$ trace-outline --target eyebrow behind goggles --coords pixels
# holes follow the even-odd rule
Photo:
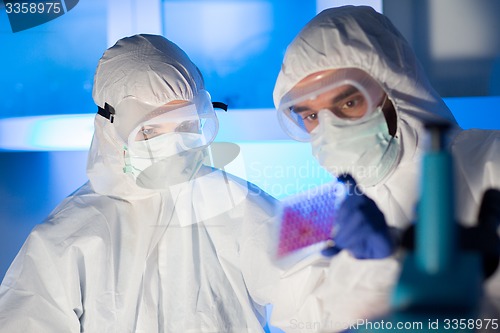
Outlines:
[[[362,94],[359,89],[353,86],[346,85],[346,89],[339,94],[332,97],[328,102],[330,106],[333,106],[340,103],[344,103],[348,101],[348,99],[357,94]],[[290,106],[290,112],[300,113],[310,111],[320,111],[320,109],[329,108],[327,107],[321,107],[318,109],[312,108],[307,105],[300,105],[300,103],[295,105]],[[319,98],[316,96],[315,98],[311,98],[303,102],[302,103]],[[328,91],[324,93],[325,95]]]
[[[143,140],[147,140],[151,139],[160,135],[171,133],[194,133],[198,134],[201,132],[200,123],[198,120],[185,120],[180,123],[167,122],[167,123],[145,125],[141,128],[137,132],[135,140],[138,141]]]

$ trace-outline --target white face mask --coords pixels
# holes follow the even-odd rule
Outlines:
[[[371,115],[361,121],[341,119],[328,110],[321,110],[318,115],[320,124],[311,132],[312,153],[320,165],[336,176],[346,173],[351,174],[359,184],[366,187],[375,185],[388,175],[397,161],[400,150],[399,138],[390,136],[385,118],[380,106]]]
[[[193,133],[168,133],[146,140],[138,141],[134,142],[132,146],[125,149],[125,162],[124,173],[132,173],[138,185],[147,188],[160,189],[164,189],[170,186],[191,180],[200,167],[205,156],[206,149],[202,148],[197,149],[189,148],[197,146],[196,142],[201,140],[201,135]]]

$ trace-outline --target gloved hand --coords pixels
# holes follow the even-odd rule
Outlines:
[[[383,214],[376,205],[375,202],[360,192],[359,188],[356,188],[356,181],[349,175],[344,175],[339,177],[339,181],[345,184],[347,192],[344,200],[340,206],[335,220],[334,231],[332,237],[333,242],[332,246],[325,249],[321,252],[326,256],[334,255],[343,249],[348,250],[356,259],[378,259],[387,257],[391,255],[395,249],[395,242],[392,238]]]

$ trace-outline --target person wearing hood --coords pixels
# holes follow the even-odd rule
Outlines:
[[[220,170],[203,165],[210,144],[217,133],[218,121],[200,71],[177,45],[161,36],[151,35],[134,35],[120,40],[105,52],[99,62],[94,79],[93,98],[99,110],[95,118],[95,130],[88,157],[87,172],[89,181],[59,204],[46,220],[32,231],[7,273],[0,288],[0,332],[60,332],[263,332],[267,322],[265,306],[269,302],[270,288],[281,273],[268,260],[271,249],[270,232],[276,201],[257,187]]]
[[[410,46],[387,17],[366,6],[345,6],[323,10],[305,26],[287,48],[275,86],[273,96],[280,124],[291,137],[299,141],[310,142],[314,156],[322,166],[335,176],[351,174],[362,193],[344,211],[343,225],[333,239],[337,243],[325,283],[319,284],[311,293],[311,302],[316,302],[324,330],[345,327],[359,319],[373,318],[386,314],[389,309],[389,297],[400,270],[397,256],[378,256],[368,252],[359,254],[359,244],[369,244],[373,236],[383,229],[386,236],[375,238],[382,243],[372,245],[390,249],[393,239],[387,229],[403,230],[414,222],[419,193],[421,162],[425,148],[426,122],[449,123],[449,146],[455,161],[457,218],[464,225],[475,225],[483,193],[489,188],[500,189],[500,131],[462,130],[443,101],[428,81]],[[492,299],[500,300],[499,272],[486,282],[485,289]]]

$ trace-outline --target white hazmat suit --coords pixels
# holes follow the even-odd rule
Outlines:
[[[348,6],[328,9],[320,13],[303,28],[287,49],[274,91],[274,101],[277,109],[286,94],[303,79],[315,73],[331,69],[352,68],[362,69],[379,83],[394,106],[397,116],[397,137],[400,143],[399,157],[387,176],[376,184],[365,188],[365,193],[375,201],[384,214],[389,225],[400,228],[407,227],[415,218],[415,208],[419,195],[421,161],[424,151],[424,120],[439,119],[447,120],[453,124],[451,148],[456,166],[457,217],[463,224],[472,225],[476,221],[480,202],[484,191],[489,188],[500,189],[500,131],[461,130],[446,105],[429,83],[410,46],[387,18],[368,7]],[[398,275],[399,265],[395,258],[362,261],[354,259],[345,252],[332,259],[327,282],[312,292],[322,313],[322,327],[316,328],[328,331],[335,331],[359,318],[363,319],[383,315],[388,309],[390,292]],[[489,280],[487,287],[489,294],[498,300],[500,296],[499,272]]]
[[[34,228],[10,268],[0,288],[0,332],[10,333],[99,332],[262,332],[266,322],[265,307],[271,295],[271,287],[280,272],[272,267],[269,260],[271,223],[273,219],[275,200],[256,187],[221,171],[200,165],[200,155],[191,168],[184,169],[183,182],[174,181],[176,168],[168,169],[169,177],[159,177],[153,187],[139,186],[133,174],[124,172],[124,148],[126,144],[114,126],[133,116],[117,108],[112,122],[101,115],[95,116],[95,132],[89,154],[87,170],[89,181],[63,201],[44,222]],[[105,103],[115,107],[125,98],[132,98],[158,106],[177,100],[190,101],[204,86],[201,74],[185,53],[174,44],[160,36],[136,35],[119,41],[103,55],[96,72],[93,95],[96,104],[105,109]]]

